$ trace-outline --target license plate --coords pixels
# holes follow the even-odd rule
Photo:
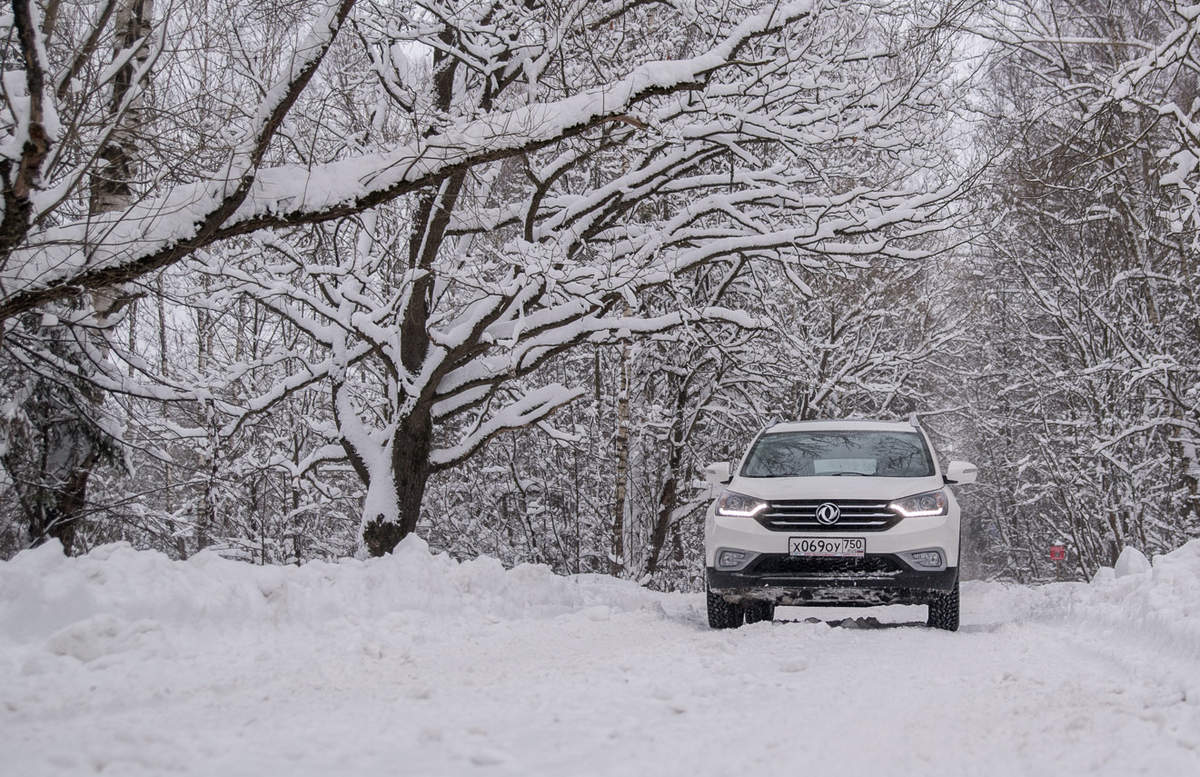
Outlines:
[[[865,553],[865,538],[859,537],[842,537],[822,538],[790,537],[789,542],[789,554],[793,556],[816,557],[863,557]]]

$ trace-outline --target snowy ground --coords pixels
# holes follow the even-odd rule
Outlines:
[[[535,566],[506,571],[489,559],[458,565],[409,540],[392,559],[263,569],[203,555],[184,563],[111,545],[80,559],[64,559],[49,547],[0,565],[0,775],[47,775],[571,775],[1200,775],[1200,540],[1140,571],[1135,562],[1088,585],[1057,585],[1033,590],[972,583],[964,588],[964,627],[956,634],[926,630],[922,607],[869,611],[785,610],[781,617],[877,616],[882,625],[856,619],[839,626],[798,620],[715,633],[704,624],[702,596],[650,594],[631,585],[600,578],[563,579]]]

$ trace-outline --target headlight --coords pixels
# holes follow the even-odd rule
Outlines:
[[[725,491],[718,500],[716,511],[718,515],[737,517],[753,517],[757,515],[768,507],[768,503],[760,499],[729,491]]]
[[[888,508],[906,517],[928,517],[944,515],[948,513],[948,501],[944,491],[938,490],[899,499],[889,504]]]

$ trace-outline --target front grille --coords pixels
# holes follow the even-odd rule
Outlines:
[[[865,556],[861,558],[843,558],[797,557],[778,555],[763,555],[745,571],[751,574],[802,577],[848,578],[857,577],[892,577],[905,572],[905,566],[892,556],[883,555]]]
[[[890,528],[900,521],[901,516],[887,509],[888,502],[876,500],[811,500],[777,500],[768,502],[768,509],[758,515],[757,519],[765,528],[775,531],[861,531],[882,531]],[[831,525],[822,524],[816,520],[817,507],[828,502],[838,505],[841,513],[839,520]]]

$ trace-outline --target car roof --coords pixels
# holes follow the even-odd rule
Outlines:
[[[824,420],[778,423],[764,430],[764,434],[771,434],[804,431],[846,431],[850,430],[865,431],[918,432],[921,430],[908,421],[888,421],[853,419],[843,419],[841,420]]]

